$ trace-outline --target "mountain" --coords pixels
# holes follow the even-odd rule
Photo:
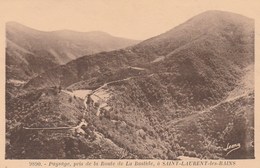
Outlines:
[[[228,77],[234,80],[243,72],[243,68],[254,62],[254,24],[253,20],[236,14],[231,14],[226,12],[210,11],[199,15],[191,19],[177,27],[161,35],[144,41],[132,47],[111,52],[105,52],[92,56],[83,57],[79,59],[72,61],[65,65],[53,69],[36,77],[27,83],[25,87],[40,87],[45,85],[54,86],[60,86],[67,87],[72,84],[81,81],[96,78],[103,83],[114,79],[112,74],[117,74],[123,69],[128,69],[129,66],[138,66],[147,68],[152,72],[175,72],[185,80],[192,82],[193,79],[199,81],[194,77],[201,78],[219,79],[219,83],[224,83],[228,84],[232,80],[226,80]]]
[[[13,124],[8,125],[8,158],[92,158],[169,159],[177,159],[183,156],[210,159],[239,159],[254,158],[254,38],[254,20],[237,14],[220,11],[207,11],[192,18],[180,25],[160,35],[126,48],[109,52],[102,52],[94,55],[82,57],[42,73],[28,82],[20,86],[16,92],[20,94],[7,97],[7,121]],[[23,127],[51,127],[76,125],[80,118],[84,118],[98,134],[93,142],[86,136],[74,136],[66,137],[60,133],[29,132],[24,136],[14,137],[24,131]],[[47,148],[45,154],[36,152],[32,157],[33,146],[23,141],[31,137],[33,143],[41,144],[39,148],[44,148],[46,142],[52,141],[58,145],[61,152],[53,153]],[[103,142],[110,145],[102,146],[98,137],[103,137]],[[228,144],[235,145],[237,149],[232,150],[228,149]],[[107,151],[112,151],[111,155],[107,156]],[[103,147],[96,147],[97,143]],[[85,135],[92,135],[90,132]],[[111,150],[112,146],[116,150]],[[70,148],[68,143],[72,144]]]
[[[111,35],[106,33],[97,31],[89,32],[79,32],[68,30],[61,30],[48,32],[40,31],[30,28],[15,22],[8,22],[6,25],[6,54],[7,76],[8,79],[27,80],[34,76],[47,70],[58,65],[64,64],[70,61],[80,57],[84,55],[89,55],[103,51],[109,51],[122,48],[138,43],[138,41],[111,36]]]

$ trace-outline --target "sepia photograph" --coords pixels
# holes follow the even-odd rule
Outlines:
[[[203,5],[203,1],[161,1],[124,1],[114,0],[110,1],[98,0],[72,1],[68,0],[60,1],[29,1],[23,0],[16,13],[6,18],[3,43],[5,43],[4,53],[5,61],[5,97],[4,122],[5,149],[3,149],[5,160],[70,159],[139,160],[228,160],[255,159],[255,17],[250,10],[243,10],[239,8],[221,5],[216,2],[215,6]]]

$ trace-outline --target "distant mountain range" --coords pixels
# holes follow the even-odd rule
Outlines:
[[[99,135],[104,136],[102,148],[95,146],[98,141],[90,141],[88,137],[79,137],[56,134],[56,139],[49,135],[42,133],[32,133],[18,139],[11,135],[6,138],[10,140],[9,158],[96,158],[117,159],[121,158],[136,159],[176,159],[182,156],[209,159],[225,159],[254,158],[254,38],[254,20],[234,13],[219,11],[207,11],[192,18],[180,25],[158,36],[149,39],[132,46],[113,51],[84,56],[71,61],[64,65],[54,67],[42,73],[14,89],[7,89],[7,120],[17,122],[28,127],[35,127],[66,126],[75,125],[80,118],[84,117]],[[72,93],[87,90],[92,93],[89,101],[83,100]],[[36,137],[32,142],[39,144],[39,148],[46,151],[41,153],[33,151],[33,146],[23,141],[31,137]],[[240,145],[239,149],[229,152],[227,148],[228,144]],[[54,142],[52,148],[43,148],[48,141]],[[18,125],[10,124],[7,129],[11,131]],[[12,134],[18,136],[21,130],[17,129]],[[19,155],[24,149],[28,149],[23,155]],[[57,146],[57,150],[53,151]]]
[[[104,32],[97,31],[89,32],[79,32],[68,30],[61,30],[48,32],[40,31],[30,28],[18,23],[14,22],[8,22],[6,25],[6,54],[7,76],[8,78],[13,79],[27,80],[34,76],[47,70],[58,65],[64,64],[70,61],[80,57],[84,55],[91,55],[103,51],[109,51],[122,48],[138,43],[140,41],[116,37]]]

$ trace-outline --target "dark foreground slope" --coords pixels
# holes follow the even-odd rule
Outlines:
[[[61,140],[60,152],[53,153],[52,148],[47,148],[45,154],[36,152],[33,157],[38,158],[129,158],[174,159],[181,156],[216,159],[223,158],[254,158],[254,152],[254,29],[254,24],[253,20],[237,14],[217,11],[209,11],[196,16],[175,28],[159,36],[147,40],[132,47],[110,52],[106,52],[80,58],[41,74],[21,87],[27,92],[10,99],[7,104],[7,140],[7,158],[31,158],[30,152],[35,148],[22,139],[30,138],[41,144],[40,148],[44,147],[47,142],[59,143]],[[99,136],[93,136],[93,144],[91,136],[77,136],[64,132],[56,136],[56,132],[48,133],[44,132],[31,132],[25,137],[19,134],[25,124],[28,127],[42,127],[75,125],[83,116],[90,124],[92,130],[87,135],[96,132],[102,135],[104,141],[97,141]],[[75,96],[64,94],[66,89],[72,91],[88,89],[93,91],[92,98],[94,102],[89,101],[87,109],[84,101]],[[240,147],[232,152],[225,148],[229,145],[235,144]],[[29,94],[39,96],[31,101],[23,97]],[[44,93],[49,89],[59,90],[55,95]],[[107,155],[106,151],[112,150],[113,154]],[[35,113],[34,107],[35,105],[39,112]],[[99,116],[99,108],[103,109]],[[43,105],[49,101],[49,105]],[[41,120],[40,125],[36,121]],[[50,111],[43,109],[44,106]],[[34,106],[28,104],[33,102]],[[92,146],[96,144],[100,146]]]

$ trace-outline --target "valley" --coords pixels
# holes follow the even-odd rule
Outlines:
[[[37,74],[28,80],[8,78],[6,93],[6,159],[13,159],[146,159],[172,160],[187,159],[254,159],[254,20],[247,17],[232,13],[220,11],[207,11],[192,18],[180,25],[162,34],[126,48],[83,56],[62,65],[58,65]],[[239,144],[239,149],[228,152],[227,145]]]

